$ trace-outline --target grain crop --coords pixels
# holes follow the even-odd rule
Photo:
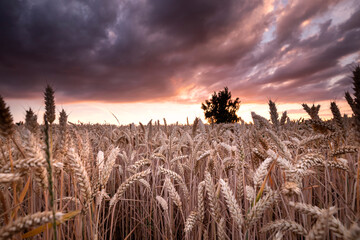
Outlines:
[[[60,112],[59,124],[56,123],[54,92],[48,87],[45,92],[46,106],[46,119],[52,124],[38,124],[36,114],[30,109],[26,111],[25,124],[15,125],[9,108],[0,96],[0,131],[0,239],[31,237],[35,239],[80,239],[311,239],[359,239],[360,195],[359,163],[360,159],[357,120],[353,117],[344,117],[334,101],[329,105],[334,117],[328,120],[321,119],[319,115],[320,105],[302,104],[310,119],[291,120],[284,111],[280,120],[275,103],[269,100],[270,120],[252,112],[253,123],[205,124],[197,117],[192,124],[168,124],[166,120],[126,125],[69,123],[64,109]],[[51,204],[50,189],[54,192]],[[56,230],[52,227],[56,220]]]

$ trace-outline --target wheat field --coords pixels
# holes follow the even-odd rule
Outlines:
[[[67,122],[67,115],[65,111],[60,112],[59,124],[54,124],[55,114],[54,92],[48,91],[45,95],[47,121],[42,125],[37,125],[37,117],[31,110],[27,111],[25,123],[19,126],[13,125],[10,111],[1,98],[2,107],[0,170],[0,239],[19,239],[29,237],[33,239],[339,239],[354,240],[360,238],[360,229],[359,148],[358,137],[354,127],[354,117],[342,117],[335,103],[330,103],[334,116],[333,120],[323,121],[318,116],[319,107],[303,105],[311,118],[306,120],[291,121],[285,114],[279,119],[275,104],[270,101],[271,121],[252,112],[253,124],[240,123],[209,125],[196,118],[193,124],[182,125],[156,121],[145,124],[121,126],[93,124],[72,124]]]

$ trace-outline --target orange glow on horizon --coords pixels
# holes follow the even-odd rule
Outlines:
[[[109,123],[119,125],[113,114],[117,117],[121,125],[126,125],[132,123],[138,124],[139,122],[146,123],[152,120],[154,121],[166,119],[168,124],[172,124],[177,122],[180,124],[186,124],[187,118],[191,124],[197,116],[204,122],[206,122],[203,112],[201,108],[201,103],[186,104],[173,102],[163,102],[151,103],[147,102],[127,103],[116,103],[82,102],[84,103],[66,104],[57,104],[56,110],[58,115],[62,108],[69,114],[69,121],[75,123],[81,122],[86,123]],[[38,116],[38,122],[41,123],[44,112],[44,108],[42,100],[35,101],[9,100],[7,102],[13,115],[15,122],[24,121],[25,117],[25,112],[30,106]],[[240,108],[237,114],[247,123],[252,122],[251,113],[253,111],[269,120],[269,109],[267,103],[241,103]],[[301,118],[309,118],[307,114],[302,108],[301,103],[284,103],[278,102],[277,107],[280,118],[283,111],[287,111],[289,117],[293,120]],[[323,119],[331,119],[332,115],[330,109],[330,101],[315,102],[315,105],[320,104],[320,117]],[[352,113],[345,100],[338,100],[337,103],[342,114],[348,114],[350,117]],[[312,103],[307,104],[312,106]]]

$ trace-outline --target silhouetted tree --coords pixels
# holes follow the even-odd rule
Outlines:
[[[227,87],[225,87],[224,90],[218,92],[217,94],[215,91],[210,100],[205,100],[205,105],[203,102],[201,107],[204,111],[205,117],[209,123],[232,123],[237,122],[241,119],[237,116],[236,111],[240,108],[240,103],[239,98],[236,98],[234,102],[231,98],[231,92],[229,92]]]

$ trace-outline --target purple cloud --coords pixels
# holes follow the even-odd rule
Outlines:
[[[360,5],[354,0],[336,1],[332,0],[300,1],[283,5],[279,2],[264,1],[206,0],[104,1],[45,1],[35,2],[15,0],[0,2],[0,27],[2,31],[0,41],[0,93],[8,98],[31,98],[40,97],[45,85],[49,83],[54,86],[61,101],[92,101],[115,102],[156,101],[166,100],[195,102],[204,100],[204,88],[209,94],[228,85],[233,94],[250,102],[263,101],[270,97],[281,96],[282,101],[298,102],[314,99],[325,100],[340,96],[352,84],[345,79],[351,65],[358,61],[358,57],[345,64],[340,63],[344,57],[360,52]],[[339,24],[334,24],[337,11],[339,4],[353,4],[351,16]],[[312,24],[318,27],[314,35],[302,39],[301,35]],[[264,34],[271,27],[275,29],[271,40],[263,42]],[[193,99],[178,97],[190,90]],[[201,90],[203,94],[192,94]],[[303,23],[308,20],[309,26]]]

